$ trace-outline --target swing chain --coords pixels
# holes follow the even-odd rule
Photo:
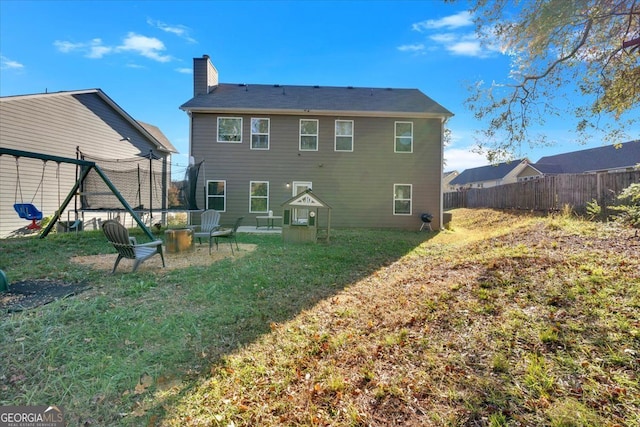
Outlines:
[[[20,192],[20,202],[23,203],[23,199],[21,186],[19,172],[19,157],[15,155],[16,167],[16,186],[14,196],[14,203],[17,203],[17,199],[18,191]]]
[[[16,166],[16,186],[14,196],[14,203],[17,203],[18,197],[18,192],[20,195],[20,203],[24,203],[21,185],[20,173],[19,162],[19,156],[15,156]],[[32,205],[43,183],[45,174],[47,160],[43,160],[43,167],[41,176],[40,181],[36,189],[30,202]],[[41,195],[41,208],[43,204],[43,193],[44,192],[40,191]]]

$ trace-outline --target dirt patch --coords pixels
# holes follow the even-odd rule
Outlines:
[[[171,253],[164,252],[165,265],[165,269],[162,269],[162,261],[160,256],[154,256],[144,262],[139,266],[138,271],[156,271],[160,272],[164,271],[197,266],[207,266],[227,258],[240,258],[252,252],[256,249],[257,245],[253,244],[239,244],[239,250],[235,249],[233,255],[229,246],[221,244],[218,250],[214,249],[210,255],[207,245],[196,246],[193,252]],[[76,264],[87,266],[99,271],[111,272],[117,257],[117,253],[96,255],[71,257],[71,261]],[[122,259],[115,273],[124,273],[131,272],[133,267],[133,260],[127,259]]]
[[[59,280],[39,279],[22,281],[10,284],[9,291],[0,294],[0,312],[16,312],[41,306],[47,304],[56,300],[66,298],[84,291],[90,287],[85,283],[67,283]]]

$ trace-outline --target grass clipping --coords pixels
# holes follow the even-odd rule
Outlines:
[[[210,378],[194,386],[185,398],[168,410],[163,425],[179,426],[278,425],[386,426],[391,425],[640,425],[640,325],[637,312],[640,305],[640,242],[626,237],[630,230],[590,223],[567,217],[546,218],[483,210],[454,212],[453,231],[442,232],[393,264],[379,270],[286,323],[272,324],[271,333],[212,367]]]

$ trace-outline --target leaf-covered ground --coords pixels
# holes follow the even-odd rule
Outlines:
[[[187,389],[178,387],[155,394],[152,399],[166,401],[165,418],[151,418],[150,424],[173,426],[293,426],[297,425],[368,426],[411,425],[438,426],[535,426],[640,426],[640,241],[631,230],[561,216],[550,218],[482,210],[456,210],[452,230],[440,233],[401,259],[364,278],[285,323],[272,325],[271,332],[212,366],[210,376]]]

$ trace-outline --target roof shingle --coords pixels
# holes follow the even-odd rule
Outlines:
[[[532,166],[541,172],[546,174],[569,173],[580,173],[602,171],[606,170],[631,168],[640,163],[640,140],[622,143],[619,148],[610,145],[589,149],[549,156],[542,157]]]
[[[180,108],[187,111],[194,110],[230,111],[254,110],[298,112],[356,112],[364,114],[378,114],[391,113],[427,116],[449,117],[453,114],[417,89],[383,89],[377,88],[265,85],[228,84],[222,83],[209,93],[195,97],[183,104]]]

